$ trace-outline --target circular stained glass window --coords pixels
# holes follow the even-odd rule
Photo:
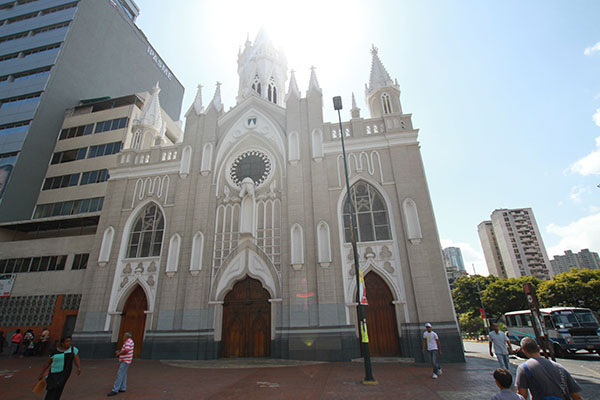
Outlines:
[[[230,173],[233,182],[238,185],[247,177],[251,178],[256,186],[257,186],[264,182],[270,174],[272,166],[268,156],[261,152],[256,150],[253,150],[242,153],[233,161]]]

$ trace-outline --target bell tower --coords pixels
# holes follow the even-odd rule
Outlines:
[[[369,84],[365,84],[365,90],[366,102],[372,118],[379,118],[391,114],[402,114],[400,99],[400,89],[397,81],[393,81],[379,58],[377,49],[374,45],[371,50],[372,58],[371,70]]]
[[[256,37],[253,44],[249,39],[246,40],[243,51],[240,49],[238,56],[238,65],[239,85],[238,94],[236,99],[238,103],[251,96],[257,96],[280,106],[284,107],[285,103],[285,84],[287,80],[287,61],[285,56],[281,50],[275,48],[273,44],[263,28],[261,28]]]

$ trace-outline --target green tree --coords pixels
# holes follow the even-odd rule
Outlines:
[[[477,315],[473,315],[470,313],[459,314],[459,322],[462,334],[468,333],[466,334],[479,334],[484,327],[483,321],[481,317]]]
[[[469,313],[474,316],[479,314],[479,310],[481,307],[481,303],[477,287],[478,282],[482,293],[486,289],[489,284],[499,279],[494,276],[467,275],[457,279],[455,282],[455,288],[452,292],[455,309],[458,314]]]
[[[542,282],[537,291],[538,298],[541,305],[545,307],[560,306],[573,306],[590,308],[595,311],[600,311],[600,270],[580,269],[575,268],[569,272],[559,274],[555,276],[554,280]]]
[[[504,312],[528,309],[528,305],[523,286],[526,283],[530,283],[536,288],[540,285],[541,281],[535,277],[525,276],[525,277],[502,279],[498,279],[488,285],[482,292],[482,298],[485,305],[489,317],[499,318]]]

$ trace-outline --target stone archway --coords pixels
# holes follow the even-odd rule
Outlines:
[[[246,278],[236,283],[231,290],[225,297],[223,305],[223,322],[221,352],[221,357],[266,357],[270,356],[271,332],[271,304],[269,303],[270,295],[263,287],[260,281],[246,276]]]
[[[118,341],[118,349],[120,349],[122,345],[124,332],[129,332],[132,334],[132,338],[134,342],[134,357],[139,357],[142,352],[142,346],[145,330],[147,303],[146,295],[143,289],[140,285],[136,285],[136,287],[130,294],[125,303],[121,316],[121,322]]]

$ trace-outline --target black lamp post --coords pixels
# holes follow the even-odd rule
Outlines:
[[[365,305],[361,304],[360,293],[361,282],[360,281],[360,274],[359,259],[356,241],[357,233],[354,206],[352,199],[348,175],[347,162],[342,124],[340,112],[342,108],[342,100],[340,96],[333,97],[334,110],[337,110],[339,122],[339,135],[341,139],[344,165],[344,169],[347,192],[347,196],[350,212],[350,223],[351,239],[353,251],[355,272],[357,288],[357,299],[359,318],[360,340],[363,352],[365,369],[365,379],[361,382],[364,384],[375,384],[379,383],[374,378],[372,374],[371,363],[367,331],[367,325],[365,313]]]

